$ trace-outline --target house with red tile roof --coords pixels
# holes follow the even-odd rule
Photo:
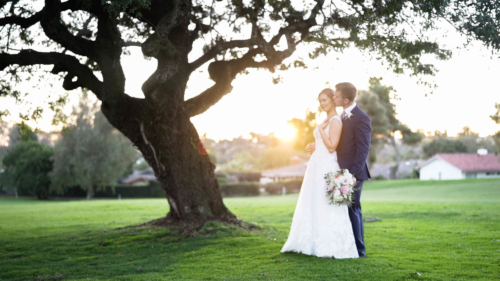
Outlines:
[[[414,168],[420,172],[420,180],[447,180],[473,178],[485,178],[500,177],[500,156],[493,154],[488,154],[487,151],[479,149],[478,153],[440,153],[436,154]]]

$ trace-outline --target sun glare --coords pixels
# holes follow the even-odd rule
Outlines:
[[[275,136],[278,138],[286,140],[290,140],[294,138],[296,134],[296,131],[294,127],[288,124],[285,125],[275,130]]]

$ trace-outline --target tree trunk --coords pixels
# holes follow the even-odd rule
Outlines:
[[[395,151],[396,155],[396,162],[395,166],[391,167],[390,170],[390,178],[395,180],[397,172],[398,171],[401,160],[401,156],[400,155],[399,150],[395,141],[394,137],[391,137],[390,140],[393,147]]]
[[[215,166],[210,159],[202,144],[197,131],[184,111],[177,108],[162,108],[155,112],[151,107],[143,105],[147,102],[143,100],[131,105],[120,107],[125,112],[107,112],[103,106],[103,112],[111,123],[129,138],[140,151],[145,159],[153,169],[156,177],[164,191],[170,207],[166,219],[172,222],[206,221],[216,219],[228,221],[236,218],[224,205],[217,180],[214,172]],[[172,103],[165,106],[171,107]]]
[[[93,190],[93,185],[91,184],[89,184],[87,188],[87,197],[86,197],[88,201],[91,200],[94,193]]]
[[[116,60],[111,62],[104,61],[100,63],[103,75],[110,84],[104,88],[103,95],[102,111],[112,125],[130,139],[153,169],[156,177],[164,191],[170,206],[170,210],[166,217],[169,221],[176,222],[180,221],[191,222],[217,219],[234,221],[236,217],[225,207],[214,172],[215,167],[204,148],[185,108],[185,90],[191,72],[188,57],[191,47],[191,38],[189,30],[190,17],[186,16],[191,10],[190,1],[183,1],[166,9],[167,13],[158,21],[157,32],[149,37],[141,46],[144,55],[158,59],[158,68],[146,81],[141,88],[146,99],[137,99],[123,94],[125,81],[122,71],[116,75],[122,45],[116,45]],[[115,34],[115,41],[120,43],[118,28],[109,32]],[[176,24],[172,25],[173,20]]]
[[[224,205],[222,199],[219,186],[214,173],[215,166],[211,161],[201,142],[197,133],[190,121],[186,118],[180,122],[181,126],[171,128],[167,124],[162,133],[157,135],[157,139],[148,139],[149,144],[140,150],[156,172],[156,176],[165,192],[166,197],[170,206],[170,211],[166,218],[174,221],[187,220],[204,220],[217,218],[222,219],[235,218]],[[147,138],[145,131],[150,131],[151,128],[146,129],[144,124],[144,138]]]
[[[37,199],[42,200],[47,200],[48,198],[48,197],[47,193],[42,191],[43,192],[38,192],[36,193]],[[17,197],[17,189],[16,191],[16,199]]]

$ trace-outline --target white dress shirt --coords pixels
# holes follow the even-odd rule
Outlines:
[[[344,119],[347,115],[348,113],[352,113],[351,112],[356,106],[357,105],[356,102],[353,102],[353,104],[347,108],[343,110],[345,111],[342,114],[342,119]]]

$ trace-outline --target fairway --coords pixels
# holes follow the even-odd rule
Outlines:
[[[362,200],[364,217],[379,217],[381,221],[365,223],[365,240],[367,244],[367,258],[347,260],[326,259],[291,253],[283,254],[279,252],[287,237],[298,194],[278,196],[226,198],[224,203],[241,219],[262,226],[261,230],[249,232],[213,223],[206,225],[195,238],[173,237],[165,228],[122,228],[164,216],[168,211],[167,201],[159,199],[72,201],[55,200],[44,202],[28,199],[0,199],[0,280],[110,280],[414,280],[500,280],[500,179],[429,182],[415,180],[366,183]]]

